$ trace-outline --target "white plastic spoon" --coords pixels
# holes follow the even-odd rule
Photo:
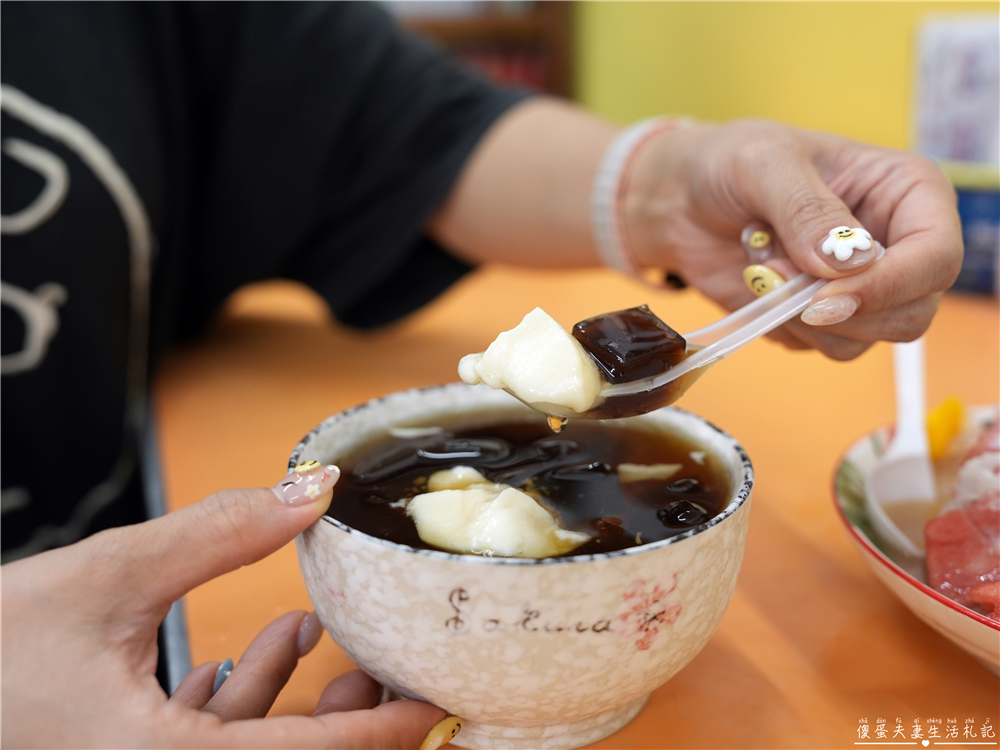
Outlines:
[[[690,356],[660,375],[619,384],[605,383],[595,404],[585,412],[577,412],[565,406],[545,403],[526,403],[533,408],[555,418],[574,419],[584,418],[597,419],[617,418],[645,413],[675,402],[708,367],[745,345],[771,331],[802,312],[817,292],[828,282],[803,273],[713,324],[684,335]]]
[[[921,538],[913,539],[901,530],[893,518],[912,517],[917,521],[916,528],[920,530],[935,499],[936,487],[929,452],[925,422],[924,348],[922,338],[913,342],[893,345],[897,414],[896,426],[892,441],[876,466],[868,475],[865,482],[868,515],[875,531],[883,541],[903,553],[917,557],[924,556]]]

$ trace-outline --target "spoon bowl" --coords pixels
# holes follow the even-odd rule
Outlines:
[[[789,281],[713,324],[684,335],[688,356],[677,365],[656,376],[618,384],[604,383],[597,400],[587,411],[579,412],[562,405],[536,402],[523,402],[531,407],[550,416],[568,419],[598,419],[621,418],[643,414],[673,403],[680,398],[709,367],[738,349],[781,325],[802,312],[827,281],[801,273]]]
[[[897,423],[891,443],[877,465],[865,478],[867,511],[874,530],[884,542],[902,554],[919,558],[924,556],[922,530],[936,499],[936,486],[930,458],[925,425],[924,366],[923,339],[911,343],[895,344],[893,348],[897,406]]]

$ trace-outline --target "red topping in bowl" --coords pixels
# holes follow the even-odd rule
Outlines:
[[[940,515],[928,522],[925,528],[927,574],[929,585],[964,606],[974,608],[978,605],[991,619],[1000,621],[1000,473],[1000,422],[994,421],[980,435],[976,443],[962,461],[952,500]]]

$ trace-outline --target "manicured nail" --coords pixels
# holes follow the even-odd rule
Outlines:
[[[760,297],[785,283],[785,279],[773,270],[766,266],[760,265],[751,265],[744,269],[743,276],[745,282],[748,287],[756,296]]]
[[[745,227],[741,234],[741,242],[749,264],[761,264],[778,254],[773,230],[767,225],[757,222],[753,222]]]
[[[283,479],[273,489],[287,506],[296,506],[311,503],[332,489],[340,477],[340,469],[333,465],[324,466],[317,461],[311,460],[299,464]]]
[[[819,251],[830,266],[837,270],[849,270],[874,261],[880,257],[880,245],[872,239],[871,234],[859,227],[838,226],[830,231],[819,247]]]
[[[853,315],[860,305],[860,298],[851,294],[842,294],[816,302],[803,312],[800,319],[805,323],[814,326],[827,326],[845,321]]]
[[[297,647],[299,658],[303,657],[313,650],[321,638],[323,631],[322,625],[318,617],[315,612],[309,612],[303,620],[300,626],[297,637]]]
[[[231,674],[234,667],[234,663],[232,659],[226,659],[218,668],[213,683],[212,694],[215,695],[219,690]]]
[[[462,719],[455,716],[449,716],[434,726],[428,733],[419,747],[419,750],[434,750],[449,742],[457,736],[462,727]]]

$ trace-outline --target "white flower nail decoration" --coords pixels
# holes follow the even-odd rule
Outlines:
[[[854,250],[869,250],[872,246],[871,234],[862,228],[852,228],[845,226],[839,226],[830,231],[828,236],[821,246],[822,252],[826,255],[834,255],[837,260],[844,261],[848,260],[852,257]]]
[[[309,484],[304,494],[309,497],[315,497],[320,493],[320,489],[318,484]]]

